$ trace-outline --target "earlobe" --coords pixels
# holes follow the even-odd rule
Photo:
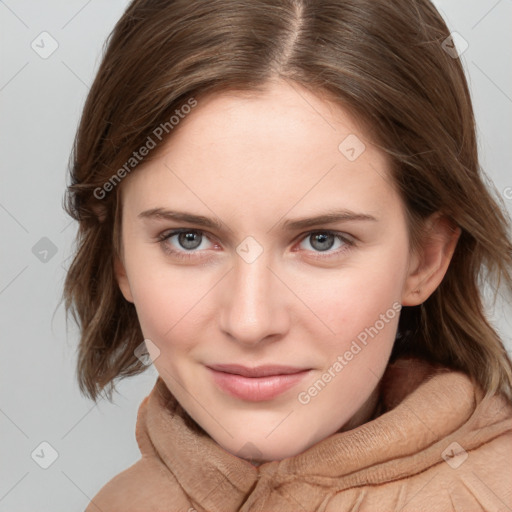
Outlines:
[[[425,222],[425,232],[421,245],[414,253],[411,258],[408,275],[404,284],[402,296],[402,306],[415,306],[424,302],[436,289],[442,281],[448,268],[461,232],[460,228],[446,217],[436,212]]]
[[[120,289],[124,297],[127,301],[132,303],[134,302],[131,290],[125,268],[120,258],[116,255],[114,262],[114,273]]]

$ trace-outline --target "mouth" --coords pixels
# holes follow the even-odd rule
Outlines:
[[[230,395],[243,400],[256,402],[261,401],[270,400],[282,394],[298,384],[313,369],[276,365],[265,365],[251,368],[240,365],[223,364],[206,366],[212,377],[215,384],[223,391]]]
[[[247,367],[242,365],[226,364],[221,364],[208,366],[211,370],[253,378],[265,377],[269,376],[288,375],[302,372],[311,369],[309,368],[303,368],[279,365],[263,365],[256,367]]]

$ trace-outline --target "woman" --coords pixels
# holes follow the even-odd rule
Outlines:
[[[145,370],[145,348],[159,375],[153,390],[140,406],[136,432],[142,458],[100,489],[86,511],[231,510],[495,510],[512,504],[507,455],[512,447],[511,364],[499,336],[485,317],[479,281],[501,282],[510,293],[511,247],[506,216],[484,185],[478,161],[473,112],[465,77],[442,18],[428,1],[175,1],[133,1],[115,28],[85,107],[75,145],[67,209],[80,223],[77,253],[66,280],[65,297],[81,326],[78,373],[82,392],[94,399],[117,379]]]

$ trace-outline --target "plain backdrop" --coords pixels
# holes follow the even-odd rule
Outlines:
[[[76,228],[61,207],[65,187],[68,159],[83,103],[100,61],[104,41],[129,2],[125,0],[17,0],[0,0],[0,156],[1,174],[0,197],[0,221],[2,232],[0,278],[1,347],[0,430],[1,434],[0,511],[19,512],[23,511],[58,512],[83,511],[91,499],[106,482],[139,459],[139,452],[135,439],[135,424],[138,406],[154,385],[157,373],[152,366],[142,375],[121,381],[118,385],[114,405],[103,399],[96,405],[80,395],[75,376],[77,330],[71,320],[67,329],[62,305],[58,307]],[[468,45],[462,56],[469,78],[477,120],[482,165],[511,211],[512,203],[512,180],[510,163],[512,159],[512,65],[511,0],[444,0],[435,2],[452,30],[457,32]],[[510,349],[512,326],[504,319],[503,308],[497,308],[492,317]]]

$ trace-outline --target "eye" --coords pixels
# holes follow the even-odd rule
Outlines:
[[[179,258],[188,258],[195,257],[194,253],[200,250],[205,250],[209,247],[205,247],[203,243],[207,238],[202,231],[198,230],[183,228],[164,233],[157,238],[165,252]],[[171,243],[173,238],[175,238],[175,244]]]
[[[324,256],[320,254],[314,256],[316,257],[330,257],[334,255],[337,255],[349,249],[354,245],[354,241],[347,235],[329,231],[314,231],[306,234],[301,243],[308,242],[309,247],[312,247],[312,251],[316,253],[328,253]],[[337,250],[332,250],[336,243],[338,241]],[[306,251],[311,251],[310,249],[306,247]]]
[[[209,249],[208,245],[203,243],[209,239],[202,230],[182,228],[161,234],[158,239],[165,253],[181,259],[198,258],[201,251]],[[348,235],[340,233],[322,230],[306,233],[301,239],[301,244],[307,241],[311,248],[301,248],[308,252],[314,253],[313,258],[327,258],[336,256],[350,249],[355,243],[353,239]],[[332,250],[337,243],[337,250]]]

